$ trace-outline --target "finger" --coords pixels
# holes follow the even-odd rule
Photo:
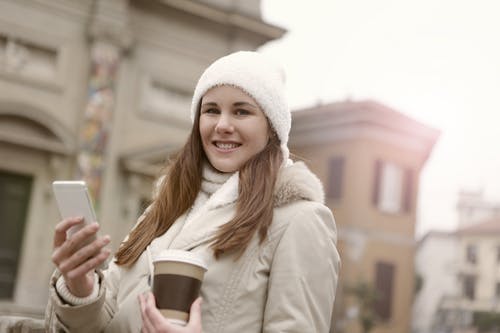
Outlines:
[[[104,247],[110,243],[110,238],[107,234],[106,236],[99,238],[75,252],[72,256],[61,262],[58,268],[64,274],[68,272],[78,266],[82,264],[89,259],[99,254]]]
[[[65,276],[70,279],[74,279],[80,276],[83,276],[89,272],[94,270],[106,261],[107,258],[109,257],[110,251],[109,249],[102,249],[98,255],[91,258],[86,261],[82,264],[78,266],[74,269],[68,272]]]
[[[140,308],[141,314],[142,316],[144,309],[144,305],[143,298],[142,294],[139,294],[138,296],[138,300]]]
[[[155,331],[165,330],[163,329],[171,330],[172,328],[170,323],[161,313],[156,306],[154,295],[149,291],[145,296],[146,305],[145,308],[145,312],[148,318],[152,324]]]
[[[100,226],[96,223],[93,223],[84,227],[69,238],[60,246],[55,250],[52,258],[60,261],[54,263],[59,264],[62,259],[69,257],[78,249],[83,246],[88,239],[95,236]]]
[[[55,231],[53,243],[53,247],[56,248],[62,245],[66,239],[66,234],[67,230],[73,226],[74,226],[83,222],[83,218],[81,217],[74,217],[76,218],[71,218],[65,219],[57,224],[55,228]]]
[[[145,295],[143,295],[145,294],[141,295],[142,299],[142,307],[141,314],[143,322],[143,330],[148,333],[154,333],[155,329],[153,324],[149,315],[148,306],[149,306]]]
[[[201,322],[201,310],[202,298],[198,297],[193,303],[191,306],[190,311],[189,321],[187,327],[193,328],[193,330],[197,332],[201,332],[202,325]]]
[[[138,298],[139,306],[140,310],[142,323],[141,328],[141,333],[148,333],[148,330],[146,326],[146,320],[144,310],[144,304],[143,295],[139,293]]]

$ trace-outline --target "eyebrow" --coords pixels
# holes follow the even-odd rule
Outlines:
[[[202,107],[207,106],[218,106],[217,103],[213,102],[206,102],[208,103],[204,103],[200,106]]]
[[[248,106],[253,108],[257,108],[257,106],[250,103],[241,101],[242,102],[237,102],[233,103],[233,106]],[[218,104],[214,102],[206,102],[208,103],[204,103],[200,106],[204,107],[209,106],[218,106]]]
[[[237,106],[248,106],[253,108],[257,108],[258,107],[250,103],[246,102],[237,102],[232,105]]]

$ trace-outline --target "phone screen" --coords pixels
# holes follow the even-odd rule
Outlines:
[[[86,224],[90,224],[96,222],[96,218],[91,199],[84,181],[55,181],[53,184],[53,189],[60,214],[63,219],[74,217],[84,217],[84,225],[75,226],[68,231],[68,237],[69,237]]]

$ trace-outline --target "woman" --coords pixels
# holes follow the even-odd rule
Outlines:
[[[320,182],[303,163],[292,163],[287,146],[291,119],[284,92],[284,76],[281,69],[256,52],[238,52],[219,59],[207,68],[200,78],[194,93],[191,110],[193,126],[189,139],[159,183],[153,203],[145,212],[127,238],[121,245],[108,269],[102,272],[97,268],[107,259],[109,238],[102,237],[80,250],[76,250],[80,244],[97,232],[97,225],[86,227],[69,239],[65,237],[66,230],[80,221],[73,219],[62,221],[56,228],[53,261],[58,268],[51,281],[50,299],[47,309],[47,324],[53,330],[123,332],[201,332],[201,322],[204,332],[329,332],[339,267],[339,257],[335,246],[336,231],[332,213],[323,203],[323,190]],[[180,249],[196,252],[205,259],[209,267],[201,287],[203,302],[199,324],[199,299],[192,307],[191,323],[183,329],[168,324],[155,307],[148,282],[151,272],[151,259],[163,249]]]

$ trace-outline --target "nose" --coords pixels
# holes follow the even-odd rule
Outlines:
[[[225,113],[221,113],[217,122],[216,125],[215,129],[217,133],[225,133],[232,132],[234,129],[231,119],[230,115],[229,115]]]

